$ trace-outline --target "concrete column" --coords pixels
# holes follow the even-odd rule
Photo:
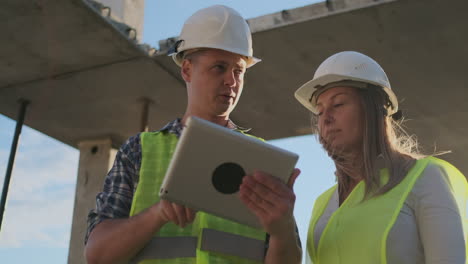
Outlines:
[[[138,42],[141,42],[143,30],[144,18],[144,6],[145,0],[95,0],[111,9],[111,17],[117,21],[124,23],[135,29],[137,34],[136,39],[137,37]]]
[[[112,143],[110,139],[102,139],[100,140],[93,140],[83,141],[78,144],[80,152],[78,175],[76,186],[74,209],[68,259],[68,264],[81,264],[86,263],[84,257],[84,241],[87,225],[87,217],[89,210],[95,208],[95,200],[96,194],[102,190],[104,179],[112,165],[117,151],[111,147]]]

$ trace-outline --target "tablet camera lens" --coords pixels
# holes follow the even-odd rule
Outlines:
[[[239,165],[235,163],[228,162],[220,165],[214,170],[212,177],[212,181],[213,185],[218,192],[225,194],[232,194],[238,192],[244,176],[245,176],[245,172],[243,168]]]

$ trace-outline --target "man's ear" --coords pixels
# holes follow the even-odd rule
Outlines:
[[[191,81],[191,76],[193,68],[193,65],[191,61],[187,59],[185,59],[182,61],[181,70],[181,75],[185,82],[190,83]]]

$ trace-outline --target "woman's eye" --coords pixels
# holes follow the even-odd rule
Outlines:
[[[339,103],[334,105],[335,108],[339,107],[343,105],[342,103]]]

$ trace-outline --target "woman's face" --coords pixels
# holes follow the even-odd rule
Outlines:
[[[321,141],[327,151],[331,151],[335,153],[346,152],[344,153],[360,152],[363,141],[363,137],[364,113],[360,97],[356,88],[339,86],[328,89],[317,97],[318,121],[318,128]]]

